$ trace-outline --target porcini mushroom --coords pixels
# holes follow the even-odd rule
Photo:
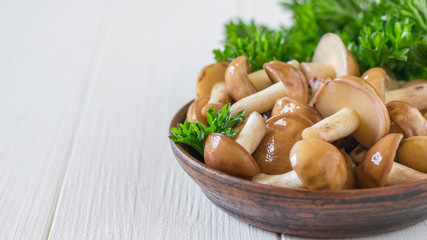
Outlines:
[[[361,144],[366,147],[370,147],[373,143],[389,132],[390,126],[390,121],[387,109],[385,105],[371,86],[365,80],[352,76],[342,76],[330,81],[329,81],[318,90],[313,100],[314,107],[320,112],[322,116],[326,118],[337,112],[343,108],[347,107],[357,112],[360,121],[360,125],[353,133],[354,138]],[[357,121],[357,118],[353,117],[353,121]]]
[[[215,112],[216,112],[226,105],[227,103],[231,102],[231,98],[229,97],[225,83],[226,82],[217,82],[213,87],[211,91],[210,98],[208,102],[203,108],[201,111],[202,115],[206,117],[207,115],[207,111],[212,107],[213,107]]]
[[[385,95],[385,102],[387,103],[396,100],[407,102],[415,107],[420,111],[427,110],[427,83],[425,84],[420,84],[413,86],[398,89],[386,92]]]
[[[204,157],[206,165],[207,165],[215,169],[229,174],[235,176],[245,178],[250,178],[259,172],[259,168],[251,155],[265,135],[266,131],[264,120],[259,113],[254,112],[250,115],[246,124],[235,141],[233,139],[221,134],[215,133],[210,133],[206,138],[204,148]]]
[[[218,62],[207,66],[202,69],[199,75],[197,84],[196,89],[197,97],[200,97],[205,96],[210,94],[211,92],[212,87],[218,82],[224,81],[225,79],[225,71],[229,63],[230,62]]]
[[[297,141],[301,140],[301,132],[307,127],[311,126],[312,122],[306,117],[292,113],[287,113],[283,114],[277,115],[267,120],[266,123],[267,133],[253,154],[253,156],[259,167],[262,173],[271,174],[281,174],[292,170],[291,164],[289,158],[289,152],[292,147]]]
[[[305,77],[301,71],[289,64],[283,62],[277,61],[272,61],[264,64],[263,66],[266,72],[270,78],[273,82],[282,82],[286,88],[287,96],[294,98],[303,103],[308,103],[308,85]]]
[[[319,42],[314,53],[312,60],[313,63],[327,64],[332,66],[335,71],[335,76],[340,77],[338,76],[346,75],[359,76],[360,74],[359,66],[357,61],[353,54],[349,51],[338,35],[331,33],[327,33],[322,36]]]
[[[209,96],[204,96],[195,100],[189,107],[187,112],[186,119],[187,121],[196,123],[198,121],[204,124],[205,125],[207,125],[207,121],[206,117],[202,115],[202,110],[209,100]]]
[[[322,118],[321,114],[314,108],[306,104],[300,102],[295,99],[289,97],[285,97],[283,98],[277,99],[271,113],[272,116],[278,115],[284,113],[293,113],[303,115],[309,119],[314,123],[315,123],[321,120]]]
[[[368,82],[376,91],[380,97],[384,102],[385,99],[385,91],[390,88],[390,79],[386,73],[384,69],[377,67],[367,70],[361,77],[361,78]]]
[[[408,103],[401,101],[392,101],[387,104],[387,108],[389,112],[391,120],[400,128],[406,137],[417,136],[427,136],[427,122],[417,108]]]
[[[333,145],[320,140],[302,140],[295,143],[290,152],[290,157],[293,171],[280,175],[270,176],[261,173],[254,176],[252,181],[267,184],[285,187],[297,187],[306,186],[311,189],[330,189],[337,190],[342,189],[345,187],[348,175],[345,160],[340,151]],[[296,174],[298,178],[295,177]]]
[[[343,156],[345,160],[347,171],[347,178],[346,183],[344,187],[346,189],[353,189],[355,188],[357,184],[356,182],[357,170],[357,166],[352,158],[344,149],[340,149],[340,151]]]
[[[427,174],[415,170],[398,163],[394,161],[397,149],[403,137],[403,134],[389,134],[382,138],[373,145],[368,151],[363,160],[359,165],[357,171],[359,186],[363,188],[381,187],[386,186],[395,185],[419,181],[420,180],[427,179]]]
[[[249,63],[247,57],[243,55],[236,58],[229,64],[225,72],[225,82],[229,94],[233,99],[237,101],[243,98],[253,94],[257,92],[256,88],[249,79],[248,75],[250,72],[250,68]]]
[[[397,152],[397,161],[402,164],[409,167],[427,174],[427,136],[415,136],[413,137],[409,137],[404,139],[401,144]]]
[[[305,129],[302,133],[303,139],[319,139],[324,141],[331,142],[348,136],[360,127],[360,121],[357,112],[347,107],[344,107],[337,112],[326,118]]]

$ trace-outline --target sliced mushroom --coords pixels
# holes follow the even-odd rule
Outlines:
[[[420,180],[427,179],[427,174],[415,170],[407,167],[394,161],[397,149],[403,137],[403,134],[389,134],[378,141],[370,148],[362,162],[359,164],[357,172],[358,180],[360,187],[365,188],[379,187],[415,182]]]
[[[190,122],[194,122],[195,123],[198,121],[204,124],[205,125],[207,125],[207,121],[206,117],[202,115],[202,110],[209,100],[209,96],[204,96],[195,100],[190,106],[187,112],[186,120]]]
[[[385,99],[385,91],[390,88],[390,79],[386,73],[384,69],[377,67],[367,70],[361,77],[361,78],[368,82],[376,91],[380,97],[384,102]]]
[[[349,51],[338,35],[331,33],[325,33],[320,40],[316,48],[312,61],[313,63],[317,63],[328,64],[334,68],[336,77],[346,75],[359,76],[360,74],[359,66],[357,61],[353,54]]]
[[[290,157],[293,169],[293,171],[280,175],[273,175],[259,174],[255,175],[252,181],[267,184],[285,187],[307,187],[310,189],[329,189],[336,190],[343,189],[347,183],[348,173],[344,157],[336,147],[326,142],[318,140],[301,140],[294,145],[290,152]],[[294,177],[297,175],[300,181]]]
[[[264,64],[263,66],[266,72],[272,81],[277,82],[282,82],[285,87],[287,92],[287,96],[294,98],[303,103],[308,103],[308,87],[306,79],[304,75],[297,69],[291,65],[283,62],[277,61],[272,61]]]
[[[374,89],[364,80],[353,76],[342,76],[328,82],[318,90],[313,100],[314,106],[325,118],[332,115],[345,107],[347,107],[357,112],[360,120],[360,125],[353,134],[354,138],[361,144],[366,147],[370,147],[375,142],[390,131],[390,121],[388,112],[386,107],[382,100],[378,96]]]
[[[324,141],[331,142],[348,136],[360,127],[360,120],[357,112],[347,107],[344,107],[337,112],[307,128],[302,132],[302,136],[304,140],[311,139],[319,139]]]
[[[211,92],[212,87],[218,82],[224,81],[225,79],[225,71],[229,63],[230,62],[217,62],[219,63],[212,64],[205,67],[201,70],[198,80],[196,89],[197,95],[197,97],[200,97],[205,96],[210,94]]]
[[[271,174],[280,174],[293,170],[289,159],[289,152],[292,147],[297,141],[301,140],[301,132],[307,127],[311,126],[312,122],[304,116],[291,113],[287,113],[274,116],[266,121],[267,133],[253,154],[253,156],[259,167],[262,173]]]
[[[417,85],[398,89],[386,92],[385,97],[386,103],[396,100],[407,102],[415,107],[420,111],[427,110],[427,84],[421,84]]]
[[[246,56],[239,56],[232,61],[228,66],[225,72],[225,82],[229,94],[233,99],[237,101],[243,98],[253,94],[257,92],[256,88],[249,79],[248,75],[250,72],[250,68],[248,60]]]
[[[259,168],[251,155],[251,153],[257,146],[264,136],[266,132],[264,121],[262,117],[257,113],[254,113],[249,116],[248,120],[235,142],[233,139],[221,134],[214,133],[208,134],[205,141],[204,150],[204,157],[206,165],[207,165],[215,169],[229,174],[235,176],[245,178],[250,178],[259,172]]]
[[[260,113],[264,113],[272,109],[277,99],[287,96],[285,87],[282,82],[278,82],[265,89],[244,98],[234,103],[231,107],[231,115],[233,116],[242,110],[245,110],[245,116],[247,116],[253,112],[256,111]]]
[[[322,120],[322,117],[320,113],[314,108],[306,104],[300,102],[295,99],[288,97],[283,97],[285,98],[277,99],[272,111],[272,116],[278,115],[284,113],[293,113],[303,115],[313,122],[314,123],[318,122],[318,121]]]
[[[308,81],[309,81],[314,78],[322,76],[326,76],[332,78],[332,79],[336,77],[335,69],[332,65],[324,63],[310,63],[304,62],[300,64],[301,71],[305,76]]]
[[[427,122],[417,108],[408,103],[401,101],[392,101],[386,104],[390,115],[391,120],[403,131],[405,137],[418,136],[427,136]]]
[[[409,137],[403,140],[397,152],[397,156],[398,162],[406,166],[422,172],[427,174],[427,136],[416,136],[412,137]]]
[[[210,98],[208,102],[203,108],[201,111],[202,115],[206,117],[207,115],[207,111],[212,107],[213,107],[215,112],[216,112],[226,105],[226,104],[231,102],[231,98],[229,97],[225,83],[226,82],[217,82],[213,87],[211,91]]]

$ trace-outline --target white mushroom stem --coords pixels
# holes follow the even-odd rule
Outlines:
[[[202,111],[202,115],[206,117],[208,109],[210,109],[213,105],[215,112],[216,112],[226,105],[227,103],[231,102],[231,98],[228,94],[226,86],[224,81],[222,81],[215,84],[212,89],[211,92],[210,98],[207,104],[203,107]]]
[[[396,100],[398,100],[406,102],[414,106],[419,110],[422,111],[427,109],[427,84],[420,84],[418,85],[417,85],[405,88],[389,91],[385,93],[385,102],[387,103]]]
[[[299,178],[296,172],[297,171],[292,170],[292,171],[283,174],[277,175],[269,175],[262,173],[255,175],[252,179],[253,182],[269,185],[284,187],[293,188],[307,188],[307,187]]]
[[[355,131],[360,125],[360,120],[357,112],[349,108],[345,107],[340,110],[334,114],[318,122],[310,127],[305,129],[302,133],[303,140],[312,139],[319,139],[324,141],[331,142],[345,137],[349,135]]]
[[[262,90],[272,85],[273,84],[271,80],[269,78],[267,74],[264,69],[262,69],[248,74],[249,79],[253,84],[257,90],[258,91]]]
[[[245,110],[245,116],[247,116],[254,112],[264,113],[272,109],[274,105],[276,100],[280,98],[286,97],[287,95],[285,87],[282,82],[278,82],[263,90],[251,95],[241,99],[235,103],[231,107],[231,115],[234,116],[241,110]]]
[[[300,66],[301,70],[307,79],[308,80],[309,80],[316,77],[323,76],[328,76],[331,78],[335,78],[336,74],[334,67],[331,65],[323,63],[312,63],[302,62]]]
[[[427,179],[427,174],[421,172],[405,166],[396,162],[394,162],[391,169],[386,182],[386,186],[396,185],[415,182]]]
[[[267,132],[266,126],[265,123],[265,119],[257,112],[253,112],[248,118],[248,119],[245,125],[238,136],[235,141],[241,145],[251,154],[254,152],[264,137]]]

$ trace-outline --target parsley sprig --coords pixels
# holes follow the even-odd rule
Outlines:
[[[219,133],[227,136],[232,137],[237,131],[233,128],[239,124],[245,119],[244,114],[245,111],[243,110],[238,113],[233,117],[231,116],[230,109],[230,104],[227,104],[220,110],[215,114],[213,107],[207,111],[207,117],[208,127],[198,121],[197,123],[186,121],[182,124],[178,124],[178,126],[171,129],[173,135],[169,137],[172,141],[189,145],[199,152],[203,157],[204,153],[204,140],[209,133]]]
[[[214,50],[215,60],[220,61],[231,60],[241,55],[246,55],[250,61],[252,72],[262,68],[262,63],[274,60],[288,61],[294,59],[301,61],[311,61],[314,51],[321,36],[328,32],[334,32],[340,36],[358,60],[362,72],[373,67],[382,67],[392,70],[398,80],[409,80],[419,78],[425,78],[427,74],[427,0],[283,0],[282,6],[293,13],[293,25],[289,27],[282,27],[278,29],[271,29],[262,25],[257,25],[253,21],[247,24],[240,20],[235,22],[231,21],[226,26],[224,46],[223,50],[219,49]]]

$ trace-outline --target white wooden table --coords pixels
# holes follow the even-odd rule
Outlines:
[[[289,24],[289,15],[283,13],[274,0],[262,1],[200,1],[96,0],[0,0],[0,229],[0,239],[249,239],[298,239],[290,236],[282,236],[247,225],[227,215],[212,205],[174,160],[167,136],[169,123],[174,113],[195,95],[195,84],[200,68],[214,61],[211,50],[220,46],[224,22],[234,17],[255,18],[270,25]],[[427,239],[427,221],[403,230],[371,237],[365,239]]]

